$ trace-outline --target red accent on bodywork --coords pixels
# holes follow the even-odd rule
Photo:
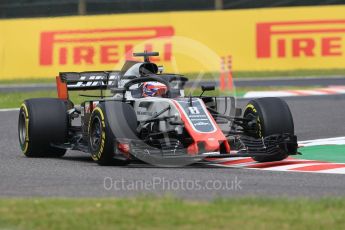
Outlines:
[[[94,106],[95,107],[93,102],[89,102],[89,107],[90,113],[94,110]]]
[[[180,116],[185,126],[185,128],[189,134],[192,138],[194,142],[188,146],[187,150],[188,154],[195,155],[196,155],[201,152],[200,151],[198,144],[203,144],[206,151],[210,152],[219,151],[220,151],[220,148],[221,144],[224,144],[226,153],[230,153],[230,146],[225,136],[213,118],[209,113],[208,111],[204,111],[209,115],[211,121],[215,127],[216,129],[215,131],[208,133],[197,132],[192,126],[193,126],[183,112],[178,102],[174,101],[173,101],[180,114]]]
[[[58,98],[64,100],[68,100],[69,96],[68,95],[67,84],[64,82],[62,82],[60,76],[57,76],[56,79],[56,84],[57,88]]]
[[[130,148],[129,144],[125,143],[118,143],[118,149],[125,153],[129,153]]]
[[[130,153],[130,145],[127,143],[125,143],[117,142],[117,148],[121,153],[122,154],[123,154],[126,159],[130,159],[131,158]]]

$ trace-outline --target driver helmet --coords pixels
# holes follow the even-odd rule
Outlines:
[[[160,96],[160,97],[166,94],[167,90],[167,86],[159,82],[147,82],[143,83],[143,97],[153,97]]]

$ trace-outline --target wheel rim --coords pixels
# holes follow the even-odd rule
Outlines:
[[[90,141],[91,147],[93,150],[97,150],[99,147],[101,143],[102,133],[102,128],[100,119],[98,117],[94,117],[94,119],[92,121],[90,136]]]
[[[260,119],[258,115],[252,111],[248,111],[250,112],[246,113],[244,117],[247,119],[254,120],[256,121],[256,125],[257,125],[255,132],[255,133],[251,133],[252,135],[250,135],[257,138],[262,137],[262,132],[261,123]],[[254,135],[252,134],[256,134]]]
[[[19,138],[20,144],[23,146],[24,145],[27,138],[26,115],[24,111],[23,110],[20,114],[19,123],[19,127],[18,125],[19,131],[18,129],[19,133]]]

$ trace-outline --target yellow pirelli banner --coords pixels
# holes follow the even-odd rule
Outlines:
[[[0,79],[52,77],[63,71],[118,70],[125,59],[133,59],[131,53],[146,50],[160,52],[160,57],[151,58],[163,66],[170,72],[198,72],[219,71],[221,58],[231,56],[234,71],[250,71],[345,68],[345,6],[336,6],[332,7],[308,7],[265,9],[221,11],[155,13],[48,18],[0,20]]]

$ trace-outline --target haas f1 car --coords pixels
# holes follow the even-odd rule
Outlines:
[[[236,108],[235,97],[217,97],[203,96],[205,91],[215,90],[214,86],[206,85],[201,87],[203,93],[199,96],[184,96],[184,87],[188,79],[180,74],[163,74],[163,68],[149,61],[149,56],[158,56],[157,52],[134,53],[134,56],[144,56],[144,62],[127,61],[120,71],[61,72],[56,79],[58,98],[39,98],[25,100],[20,109],[18,127],[20,146],[26,157],[61,157],[69,150],[76,150],[89,153],[94,161],[101,165],[122,165],[139,160],[154,164],[161,160],[166,165],[177,160],[187,164],[212,158],[241,157],[251,157],[257,162],[280,161],[291,155],[297,154],[297,138],[294,134],[294,124],[290,110],[286,102],[278,98],[261,98],[251,100],[244,109]],[[74,105],[69,96],[69,91],[100,90],[100,95],[79,95],[87,98],[79,105]]]

